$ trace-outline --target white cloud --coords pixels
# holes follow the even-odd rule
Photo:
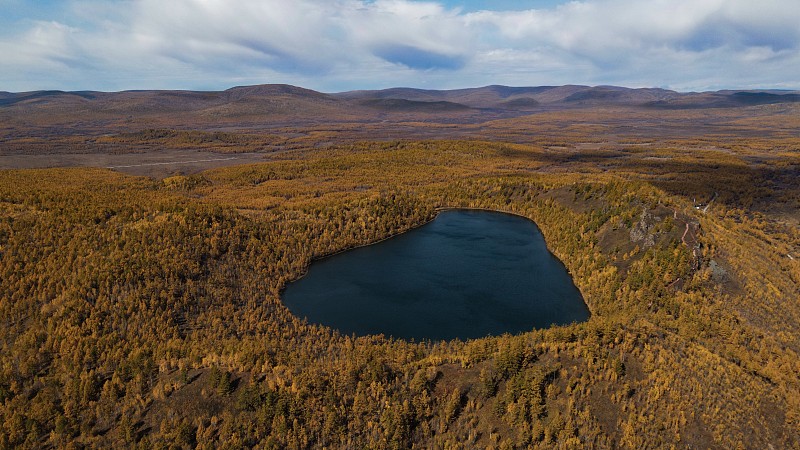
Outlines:
[[[0,34],[0,91],[58,87],[69,89],[176,88],[223,88],[237,83],[286,82],[324,90],[391,86],[461,87],[497,83],[522,85],[575,83],[668,86],[696,89],[748,85],[800,87],[800,3],[795,0],[590,0],[569,2],[555,8],[524,11],[484,11],[467,13],[432,2],[400,0],[235,0],[141,0],[108,3],[95,0],[71,0],[71,16],[45,21],[31,21],[22,32]]]

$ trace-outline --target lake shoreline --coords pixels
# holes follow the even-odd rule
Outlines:
[[[280,301],[296,317],[337,330],[343,334],[372,335],[381,334],[399,339],[430,340],[471,339],[508,333],[520,333],[589,320],[592,314],[565,265],[547,247],[543,234],[534,220],[518,213],[481,208],[439,207],[431,212],[431,218],[405,230],[364,245],[352,246],[311,261],[301,276],[287,283],[281,291]],[[372,246],[384,242],[385,247],[366,252],[348,252]],[[331,262],[328,258],[345,253],[344,259]],[[386,243],[391,237],[412,236]]]

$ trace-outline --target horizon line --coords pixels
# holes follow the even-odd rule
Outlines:
[[[193,89],[189,88],[169,89],[149,89],[145,88],[139,89],[107,90],[80,89],[74,90],[52,89],[41,89],[22,91],[0,91],[9,94],[19,94],[49,92],[60,93],[103,93],[108,94],[132,92],[195,92],[202,93],[225,92],[234,89],[267,86],[282,86],[303,89],[323,94],[332,95],[356,92],[377,92],[396,89],[405,89],[423,91],[446,92],[453,91],[482,89],[496,87],[517,89],[534,88],[583,87],[588,88],[619,88],[633,90],[659,90],[685,94],[715,93],[728,91],[749,92],[759,91],[786,92],[800,92],[800,88],[795,89],[782,87],[740,88],[728,88],[712,90],[688,90],[684,91],[670,88],[651,86],[633,87],[621,85],[603,84],[595,85],[566,83],[568,84],[521,85],[517,86],[498,84],[492,84],[468,87],[441,89],[405,86],[393,86],[375,89],[353,89],[341,91],[325,91],[308,88],[303,86],[285,83],[262,83],[249,85],[236,85],[223,89]]]

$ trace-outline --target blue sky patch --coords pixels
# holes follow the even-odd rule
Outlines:
[[[465,63],[463,57],[446,55],[424,50],[410,46],[402,45],[387,45],[379,47],[374,51],[375,55],[391,63],[400,64],[413,69],[422,70],[440,69],[451,70],[456,70],[462,68]]]

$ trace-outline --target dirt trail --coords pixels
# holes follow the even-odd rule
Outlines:
[[[685,229],[681,237],[681,242],[688,248],[692,250],[692,254],[694,258],[694,269],[697,270],[700,268],[701,264],[700,245],[698,241],[697,234],[700,226],[699,222],[694,221],[689,217],[679,217],[677,210],[674,210],[674,218],[679,221],[683,221],[685,225]]]

